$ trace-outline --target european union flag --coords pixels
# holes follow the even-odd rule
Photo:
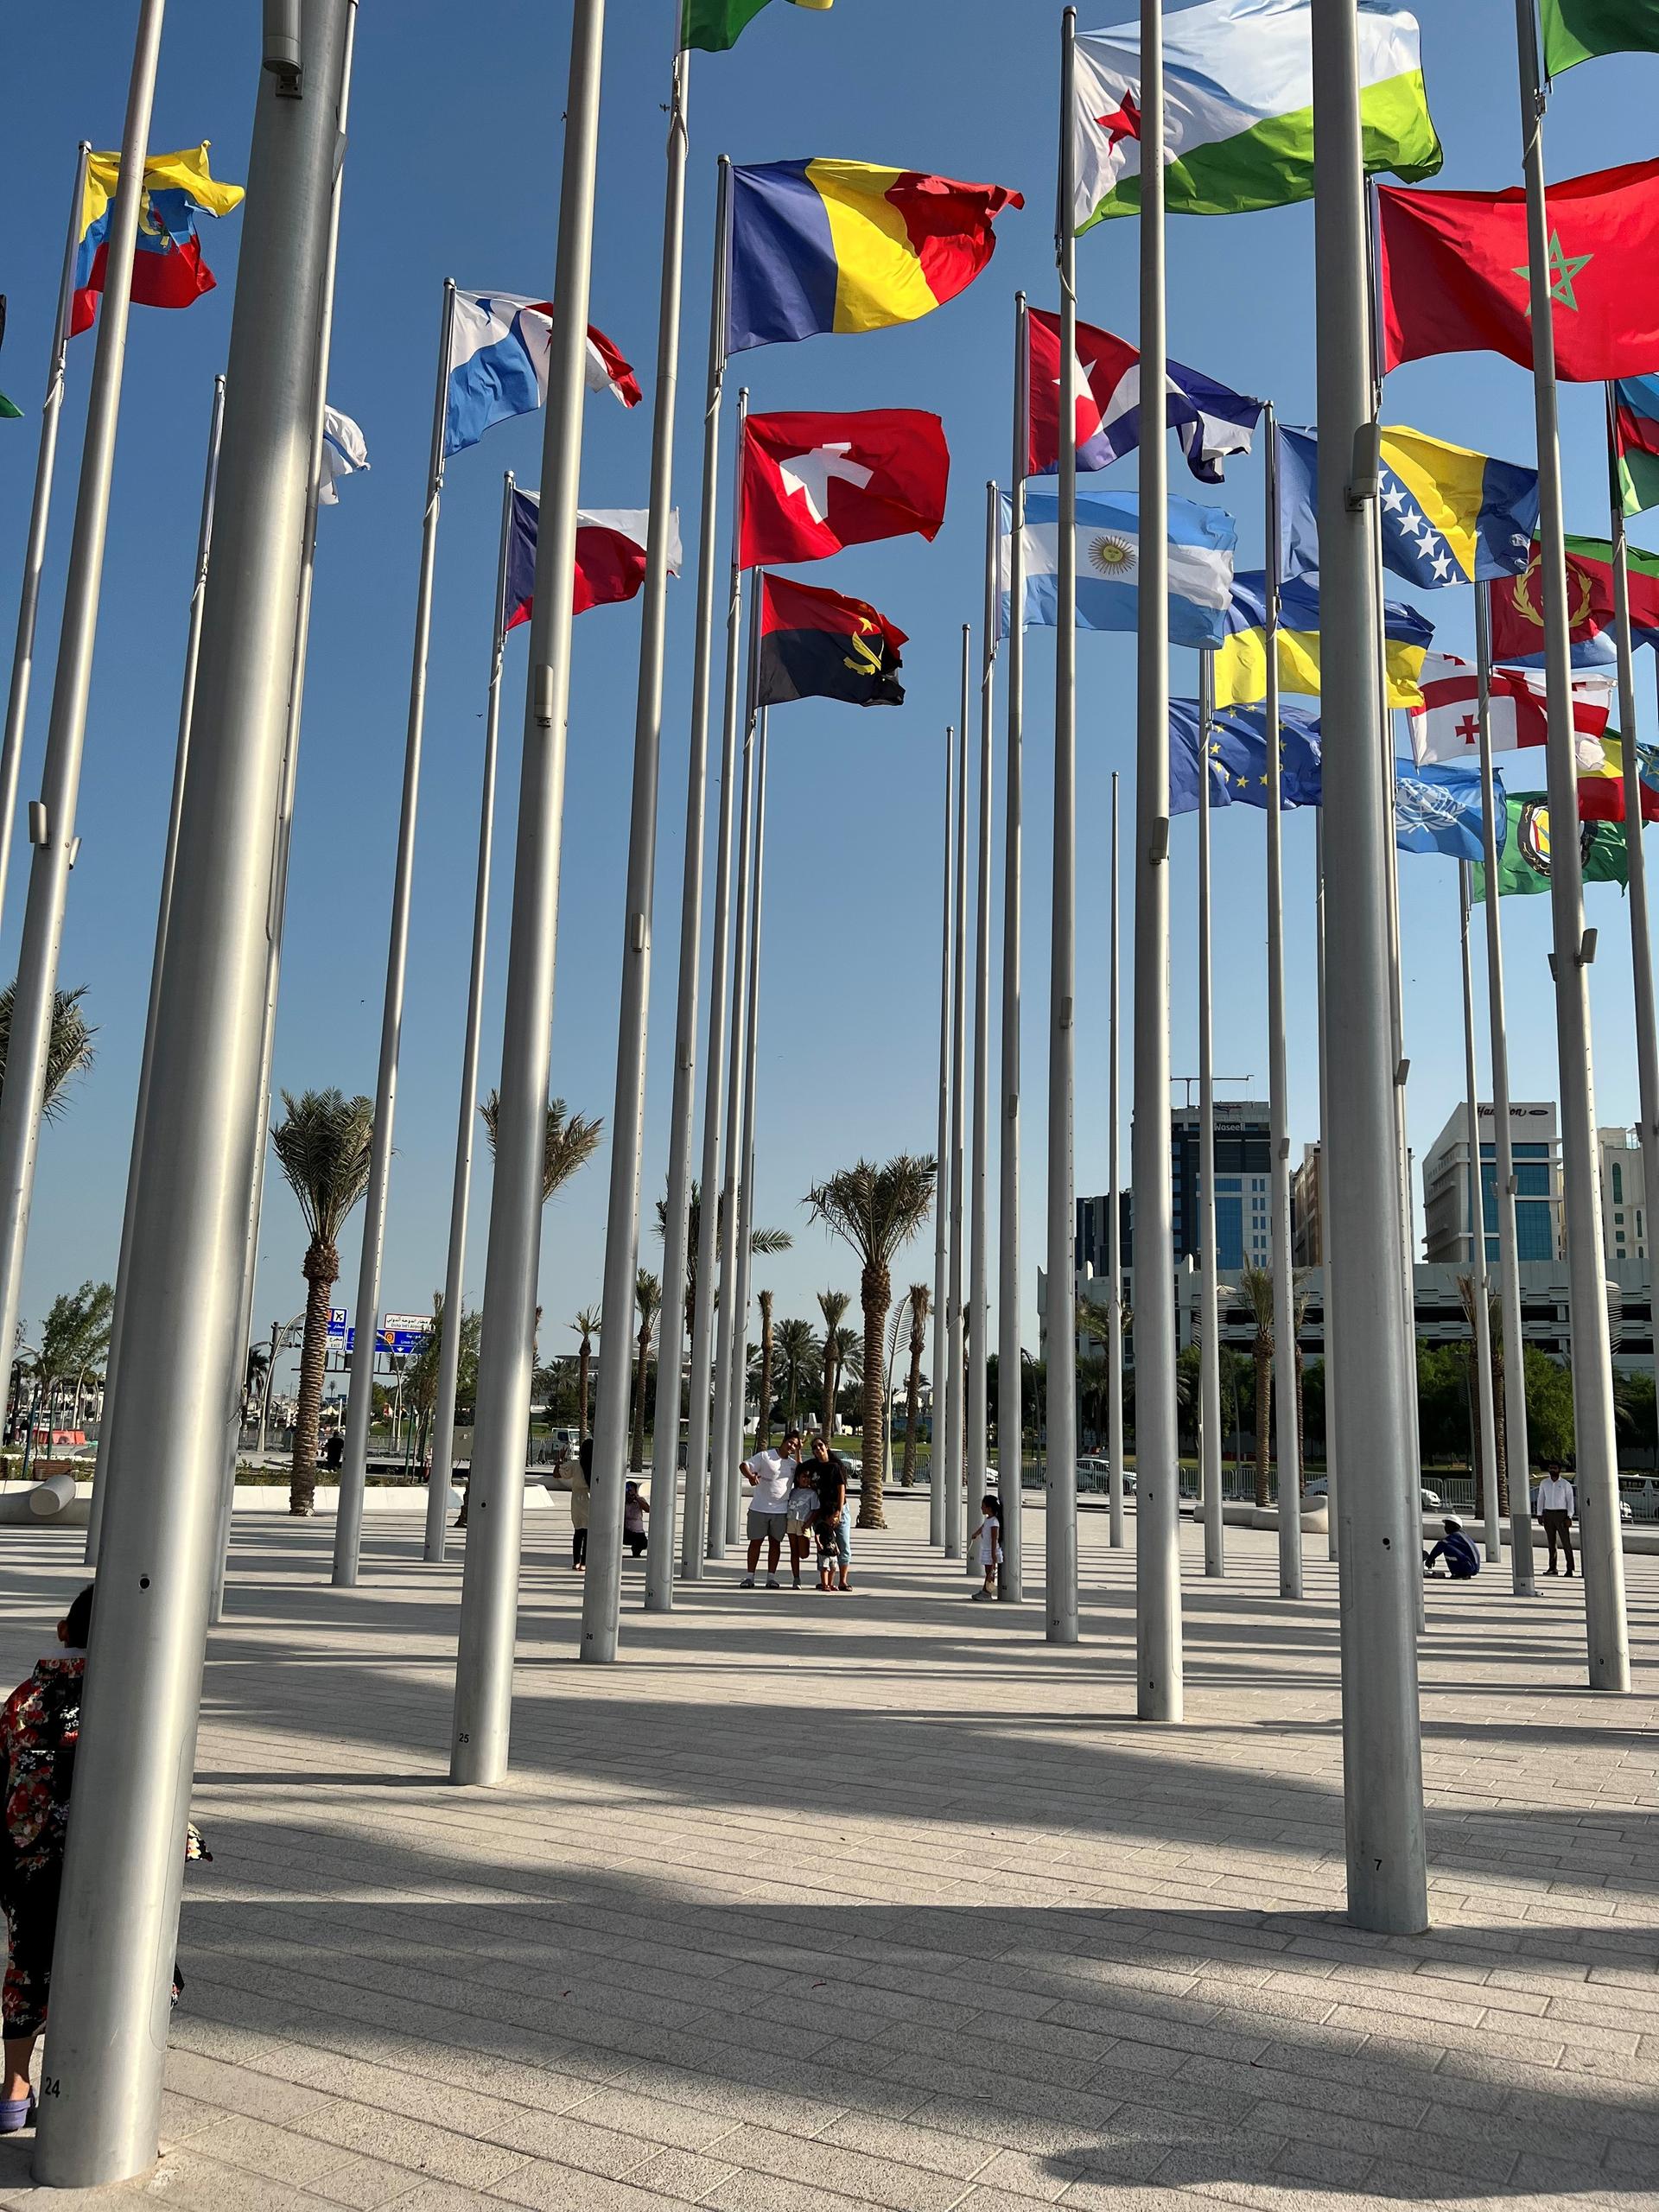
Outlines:
[[[1433,589],[1516,575],[1526,568],[1540,508],[1537,473],[1398,426],[1382,431],[1379,484],[1383,566],[1421,588]],[[1281,429],[1277,435],[1281,572],[1284,578],[1318,574],[1318,434],[1313,430]]]
[[[1212,715],[1208,747],[1211,806],[1246,804],[1266,810],[1268,803],[1268,758],[1264,708],[1219,709]],[[1319,717],[1304,710],[1283,708],[1281,715],[1280,751],[1282,810],[1319,805],[1321,799],[1321,745]],[[1196,700],[1173,699],[1170,704],[1169,811],[1173,814],[1196,810],[1199,804],[1198,769],[1202,727],[1199,704]]]

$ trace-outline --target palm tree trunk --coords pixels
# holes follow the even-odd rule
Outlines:
[[[1269,1502],[1269,1434],[1271,1414],[1272,1368],[1270,1351],[1264,1353],[1258,1340],[1255,1353],[1255,1489],[1257,1506],[1265,1510]]]
[[[1498,1504],[1500,1517],[1507,1518],[1510,1511],[1507,1459],[1507,1429],[1503,1356],[1500,1345],[1494,1344],[1492,1357],[1495,1450],[1498,1491]]]
[[[636,1386],[630,1450],[630,1470],[636,1472],[643,1471],[645,1398],[651,1337],[649,1323],[643,1325],[639,1333]]]
[[[762,1301],[762,1318],[760,1379],[760,1399],[758,1420],[758,1448],[769,1448],[771,1444],[772,1376],[774,1353],[773,1314],[771,1296],[769,1293]]]
[[[308,1288],[301,1358],[297,1408],[290,1479],[290,1516],[308,1516],[315,1512],[317,1445],[331,1294],[338,1275],[338,1255],[333,1247],[313,1243],[308,1249],[303,1265]],[[372,1330],[365,1332],[365,1353],[373,1358]]]
[[[914,1484],[919,1401],[920,1367],[924,1347],[920,1339],[912,1336],[906,1393],[906,1433],[901,1483],[907,1489]]]
[[[1469,1407],[1471,1459],[1471,1469],[1474,1494],[1473,1516],[1477,1522],[1484,1520],[1485,1510],[1483,1433],[1477,1357],[1471,1349],[1465,1363],[1465,1377]]]
[[[585,1338],[582,1343],[579,1353],[578,1389],[579,1393],[579,1438],[585,1438],[588,1432],[588,1412],[591,1364],[591,1353],[588,1341]]]
[[[856,1525],[861,1529],[886,1528],[882,1496],[885,1444],[883,1417],[883,1338],[891,1295],[890,1272],[886,1267],[869,1267],[863,1270],[861,1283],[861,1299],[864,1328],[864,1356],[861,1503]]]

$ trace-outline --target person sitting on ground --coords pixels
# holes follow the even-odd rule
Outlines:
[[[1445,1556],[1446,1574],[1452,1580],[1471,1580],[1480,1572],[1480,1560],[1475,1547],[1463,1532],[1461,1523],[1456,1517],[1447,1517],[1443,1523],[1444,1534],[1440,1541],[1424,1555],[1424,1570],[1430,1574],[1435,1572],[1435,1562]]]
[[[789,1494],[786,1519],[793,1586],[798,1589],[801,1586],[801,1567],[812,1548],[813,1527],[818,1515],[820,1502],[814,1478],[815,1463],[804,1460],[797,1465],[794,1487]]]
[[[780,1588],[776,1571],[787,1528],[787,1510],[799,1453],[801,1430],[792,1425],[785,1432],[782,1452],[763,1449],[741,1464],[740,1473],[755,1492],[749,1503],[747,1528],[748,1541],[747,1571],[739,1586],[753,1589],[763,1540],[768,1548],[766,1588]]]
[[[840,1457],[830,1452],[822,1435],[813,1439],[813,1474],[820,1503],[817,1522],[820,1592],[850,1590],[850,1515],[849,1471]]]
[[[623,1535],[625,1542],[631,1555],[637,1558],[645,1550],[647,1542],[646,1518],[650,1510],[648,1503],[641,1494],[639,1481],[629,1478],[625,1484]]]
[[[995,1599],[1002,1552],[1000,1499],[994,1494],[987,1493],[982,1499],[982,1520],[969,1539],[978,1544],[978,1561],[983,1572],[983,1586],[970,1594],[974,1602]]]

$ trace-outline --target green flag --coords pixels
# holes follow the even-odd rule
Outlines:
[[[1549,810],[1545,793],[1507,795],[1508,826],[1498,863],[1499,895],[1546,893],[1549,888]],[[1623,823],[1581,822],[1579,828],[1584,882],[1628,883],[1628,867]],[[1472,896],[1478,902],[1485,896],[1485,869],[1477,863],[1471,868]]]
[[[22,419],[22,410],[16,407],[3,393],[0,391],[0,419]]]
[[[718,52],[729,50],[756,16],[768,4],[768,0],[683,0],[682,43],[684,48]],[[823,10],[833,6],[833,0],[792,0],[792,5]]]
[[[1635,51],[1659,51],[1659,0],[1541,0],[1541,11],[1546,73],[1554,76],[1584,60],[1613,54]]]

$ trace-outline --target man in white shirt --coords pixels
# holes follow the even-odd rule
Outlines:
[[[747,1512],[747,1570],[739,1586],[754,1588],[762,1541],[768,1548],[767,1588],[780,1588],[777,1573],[782,1543],[786,1532],[789,1495],[793,1487],[801,1439],[799,1427],[791,1427],[785,1432],[782,1452],[764,1449],[741,1465],[741,1474],[753,1491]]]
[[[1573,1578],[1575,1569],[1570,1529],[1576,1509],[1574,1485],[1564,1478],[1560,1462],[1548,1462],[1537,1491],[1536,1508],[1548,1541],[1548,1576],[1556,1575],[1558,1543],[1565,1551],[1565,1575]]]

